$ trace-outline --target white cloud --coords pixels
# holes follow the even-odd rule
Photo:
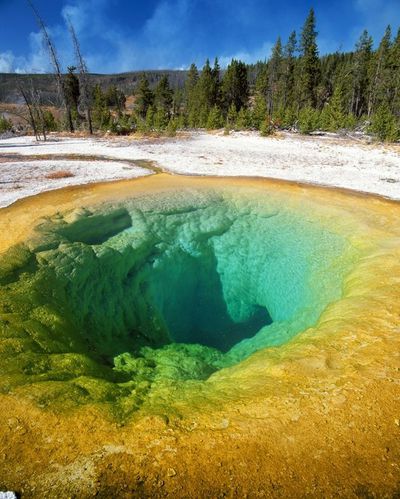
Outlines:
[[[61,15],[66,22],[71,21],[77,34],[84,36],[87,36],[91,34],[99,34],[102,32],[107,31],[109,23],[105,22],[106,20],[104,13],[108,3],[107,0],[76,0],[72,3],[68,3],[62,8]]]
[[[272,50],[274,44],[269,42],[264,42],[261,47],[253,51],[241,51],[237,52],[232,55],[222,55],[219,60],[221,67],[226,67],[230,63],[232,59],[240,60],[248,64],[250,64],[267,59],[270,57]]]
[[[115,24],[108,14],[110,0],[65,0],[61,13],[64,23],[50,26],[49,31],[64,69],[75,60],[66,21],[71,20],[79,38],[84,55],[90,71],[110,73],[144,69],[155,69],[188,67],[193,60],[200,66],[207,57],[213,58],[215,54],[207,52],[209,43],[202,44],[201,40],[205,34],[201,31],[194,31],[192,22],[199,0],[159,0],[155,8],[141,28],[135,30]],[[0,70],[19,72],[47,72],[51,70],[48,54],[42,43],[40,33],[34,32],[29,35],[29,49],[27,55],[18,58],[11,52],[0,53]],[[251,63],[268,58],[272,47],[272,43],[266,42],[260,48],[253,50],[246,50],[219,52],[221,67],[228,65],[233,57]],[[232,6],[228,0],[214,0],[230,15],[241,18],[239,12],[232,13]]]
[[[374,38],[376,44],[379,42],[384,33],[385,28],[390,24],[393,30],[397,30],[400,24],[400,9],[399,0],[355,0],[354,7],[360,13],[359,24],[353,31],[354,41],[359,37],[363,29],[367,28]]]
[[[31,73],[37,73],[48,72],[52,70],[47,50],[44,46],[41,33],[37,32],[32,32],[29,36],[29,53],[25,56],[16,56],[12,51],[8,51],[0,55],[0,72]]]
[[[164,0],[159,3],[150,19],[148,19],[145,25],[144,30],[145,35],[150,39],[154,37],[161,38],[165,40],[169,40],[173,36],[177,34],[187,18],[190,10],[190,4],[188,0],[182,0],[168,1]]]
[[[0,53],[0,73],[5,73],[14,72],[14,67],[15,57],[13,53],[9,51],[2,53]]]

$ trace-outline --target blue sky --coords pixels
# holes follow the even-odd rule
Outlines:
[[[380,39],[386,25],[390,23],[396,32],[400,24],[400,0],[316,0],[312,3],[305,0],[148,0],[35,0],[36,5],[48,27],[64,67],[73,63],[72,49],[65,21],[67,17],[71,19],[77,31],[90,71],[101,73],[122,72],[132,70],[170,68],[187,68],[193,60],[200,66],[208,56],[211,60],[218,55],[223,66],[234,56],[250,63],[268,57],[272,46],[280,34],[285,42],[292,29],[299,31],[311,6],[315,8],[319,34],[318,42],[321,54],[339,49],[350,50],[364,28],[368,29],[376,41]],[[47,53],[43,48],[34,18],[25,0],[0,0],[0,72],[44,72],[49,70]]]

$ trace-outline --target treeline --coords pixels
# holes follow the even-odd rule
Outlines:
[[[293,32],[284,44],[278,37],[269,60],[250,66],[239,60],[234,60],[222,71],[216,58],[212,66],[208,60],[200,71],[193,63],[188,71],[184,87],[171,88],[167,75],[162,76],[156,85],[151,85],[144,73],[134,91],[133,106],[127,112],[125,94],[114,85],[105,90],[98,86],[87,88],[86,70],[75,39],[75,47],[80,56],[77,75],[75,66],[70,68],[62,83],[64,105],[68,112],[64,121],[58,122],[46,115],[53,128],[66,127],[70,130],[88,127],[88,112],[91,120],[90,128],[122,134],[152,132],[174,134],[178,129],[197,128],[236,130],[258,129],[265,136],[279,129],[296,130],[306,134],[316,130],[333,131],[360,129],[376,135],[380,140],[395,141],[400,140],[400,29],[394,37],[389,25],[376,49],[367,30],[362,33],[353,52],[329,54],[321,57],[318,50],[315,14],[312,8],[299,35]]]
[[[279,37],[269,60],[250,66],[234,59],[225,71],[221,71],[217,59],[211,67],[208,60],[200,72],[194,63],[188,73],[184,89],[172,90],[165,75],[152,90],[144,74],[135,92],[135,110],[127,116],[122,107],[112,104],[118,109],[117,118],[109,113],[106,95],[102,97],[100,89],[96,90],[95,106],[99,127],[105,127],[121,133],[132,131],[174,131],[181,128],[203,128],[214,129],[224,127],[228,130],[256,129],[267,135],[278,129],[296,129],[305,134],[319,129],[327,131],[352,130],[359,127],[374,134],[381,140],[395,141],[399,139],[400,97],[400,29],[394,38],[389,25],[375,51],[372,37],[365,30],[351,53],[336,53],[320,57],[318,51],[315,14],[311,9],[299,37],[294,31],[284,45]]]

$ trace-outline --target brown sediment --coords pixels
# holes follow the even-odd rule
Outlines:
[[[163,172],[162,168],[157,165],[155,161],[144,159],[128,160],[130,159],[120,159],[106,156],[98,155],[74,154],[73,153],[67,154],[46,154],[24,155],[17,153],[2,153],[0,157],[0,162],[23,162],[30,161],[28,162],[38,161],[38,162],[47,160],[61,161],[85,161],[92,162],[99,161],[117,163],[127,164],[133,167],[139,167],[147,169],[155,173],[161,173]]]
[[[330,306],[317,325],[283,347],[260,351],[236,366],[219,372],[207,382],[208,389],[197,391],[195,397],[172,413],[165,409],[154,415],[141,415],[126,421],[115,421],[102,406],[86,406],[73,412],[57,412],[41,409],[28,399],[5,393],[0,395],[0,489],[16,490],[24,497],[250,497],[396,497],[400,492],[400,286],[400,204],[377,197],[274,180],[229,178],[196,178],[161,174],[145,178],[61,189],[22,200],[0,211],[1,251],[30,237],[35,221],[65,211],[167,190],[222,186],[268,188],[268,192],[284,193],[315,206],[329,206],[333,216],[343,213],[367,228],[364,233],[379,243],[376,250],[366,257],[344,284],[344,298]],[[369,241],[360,240],[360,247]]]

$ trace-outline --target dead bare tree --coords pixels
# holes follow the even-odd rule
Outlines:
[[[40,141],[40,138],[38,130],[38,125],[36,120],[35,113],[28,94],[24,88],[19,83],[19,90],[25,103],[28,113],[29,118],[28,121],[32,129],[36,139],[36,141]]]
[[[27,120],[31,127],[37,141],[42,140],[47,141],[47,131],[45,115],[43,111],[41,95],[39,91],[35,88],[32,80],[31,79],[29,90],[24,89],[20,83],[18,83],[18,87],[25,104],[27,110],[28,118]]]
[[[68,17],[67,21],[69,30],[74,47],[76,62],[79,73],[79,78],[81,93],[80,98],[82,107],[86,115],[86,119],[88,124],[89,133],[93,134],[92,118],[91,114],[92,108],[92,91],[89,79],[88,69],[82,54],[79,41],[72,23]]]
[[[39,91],[34,87],[32,81],[31,90],[31,100],[34,112],[36,116],[37,122],[41,131],[44,142],[47,140],[47,136],[46,121],[45,116],[43,111],[41,95]]]
[[[66,93],[65,83],[61,68],[61,64],[57,56],[56,50],[43,20],[35,6],[32,0],[27,0],[27,1],[35,16],[49,53],[51,64],[52,64],[57,83],[58,92],[61,98],[63,104],[66,110],[68,125],[70,132],[73,133],[74,131],[71,108]]]

